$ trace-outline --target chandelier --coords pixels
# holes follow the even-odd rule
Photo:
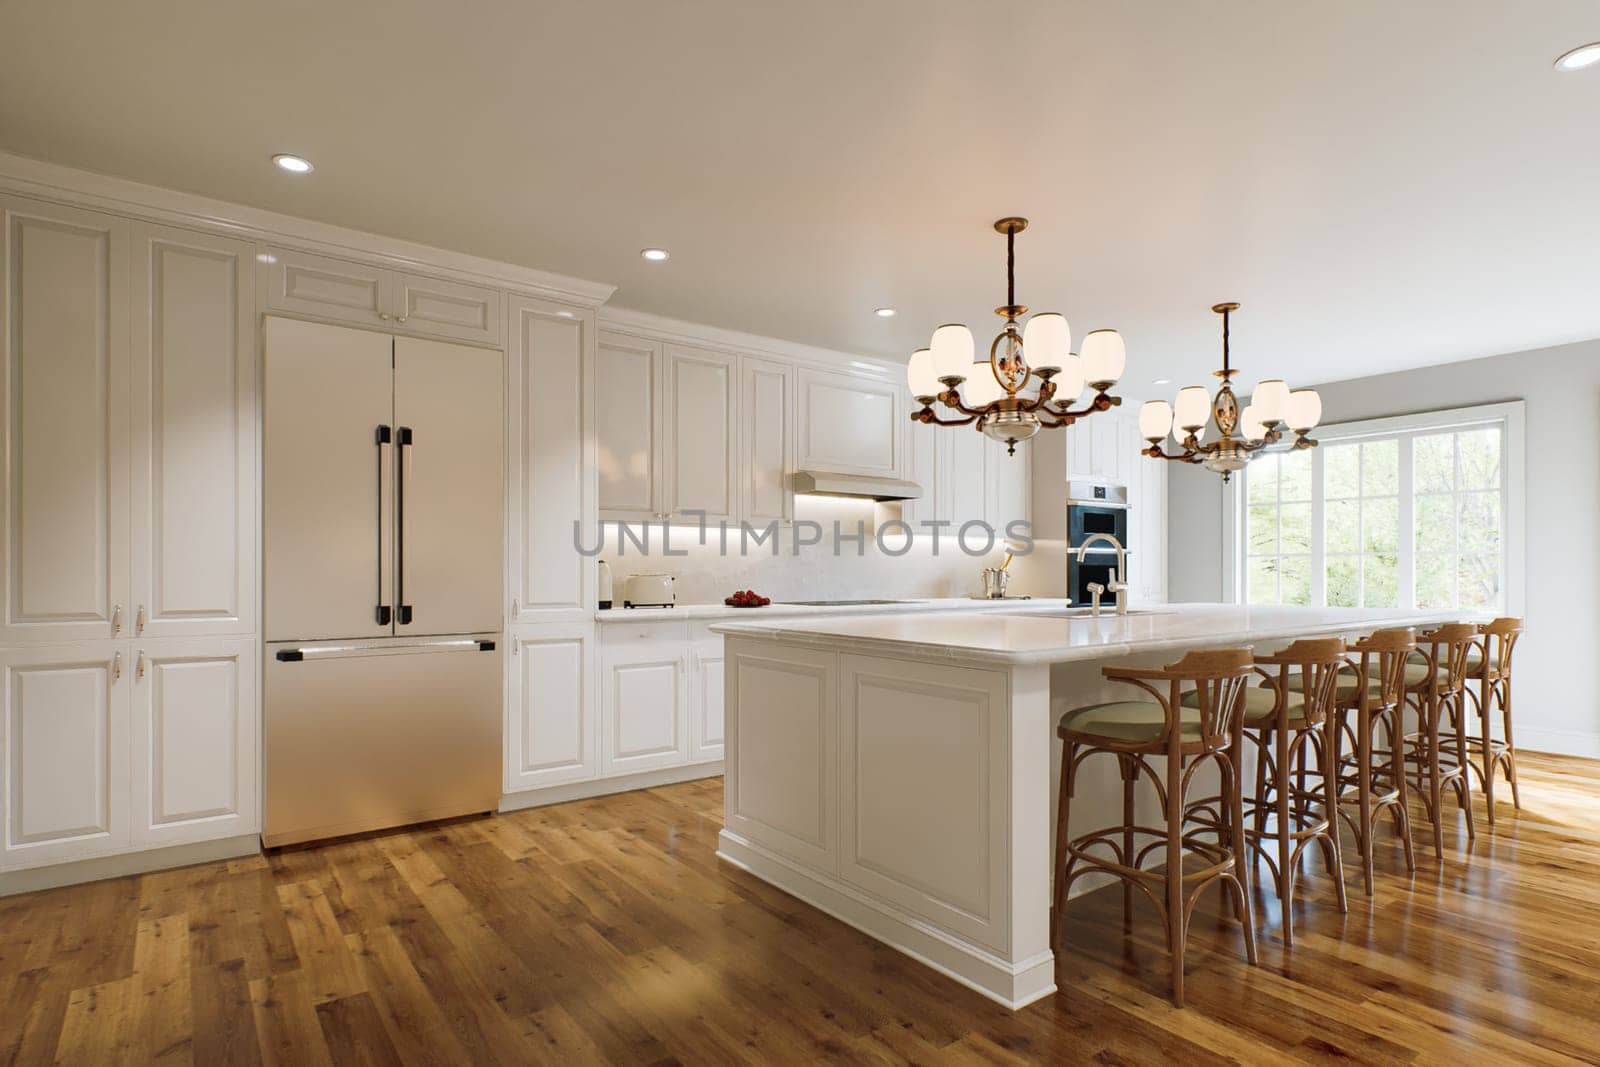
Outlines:
[[[1009,454],[1015,454],[1015,443],[1032,438],[1042,427],[1065,427],[1083,417],[1121,404],[1121,398],[1107,394],[1122,374],[1126,359],[1124,342],[1115,330],[1097,330],[1085,335],[1082,354],[1071,352],[1071,330],[1065,316],[1052,312],[1034,314],[1019,333],[1017,320],[1029,310],[1015,302],[1015,236],[1029,225],[1025,218],[1009,217],[996,221],[993,228],[1007,238],[1007,304],[994,310],[1006,323],[989,347],[987,355],[975,357],[974,336],[964,324],[944,324],[934,332],[929,347],[913,352],[908,367],[908,385],[921,408],[910,416],[921,423],[948,426],[973,424],[989,438],[1007,443]],[[1096,393],[1084,408],[1074,411],[1069,408],[1087,383]],[[941,417],[932,407],[936,401],[960,417]]]
[[[1321,421],[1321,399],[1313,389],[1291,391],[1283,380],[1271,379],[1258,382],[1246,407],[1241,412],[1230,382],[1237,371],[1230,366],[1229,339],[1229,315],[1241,305],[1230,301],[1213,306],[1212,311],[1222,316],[1222,369],[1213,373],[1224,381],[1213,399],[1203,386],[1186,386],[1177,393],[1175,406],[1159,400],[1144,403],[1139,414],[1140,435],[1150,444],[1141,454],[1155,458],[1203,465],[1209,470],[1221,473],[1226,483],[1232,472],[1242,469],[1259,452],[1282,439],[1281,423],[1296,434],[1291,449],[1308,449],[1318,444],[1306,435]],[[1182,449],[1176,453],[1165,452],[1162,446],[1169,433]],[[1209,422],[1215,422],[1218,439],[1203,444]]]

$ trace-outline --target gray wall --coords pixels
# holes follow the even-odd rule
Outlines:
[[[1517,741],[1522,748],[1600,755],[1600,568],[1600,444],[1593,435],[1600,426],[1600,340],[1317,386],[1324,402],[1325,424],[1522,399],[1526,402],[1526,583],[1524,607],[1529,629],[1518,649],[1515,667]],[[1169,589],[1172,600],[1215,601],[1222,591],[1222,497],[1219,477],[1197,468],[1172,470],[1169,485]]]

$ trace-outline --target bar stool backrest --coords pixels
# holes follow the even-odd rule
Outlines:
[[[1418,648],[1414,629],[1408,627],[1378,630],[1349,645],[1349,651],[1358,654],[1360,659],[1358,679],[1374,678],[1378,687],[1378,695],[1374,701],[1367,690],[1371,687],[1361,686],[1358,690],[1362,701],[1371,701],[1376,706],[1386,707],[1399,704],[1404,699],[1406,659]]]
[[[1192,683],[1198,695],[1201,739],[1207,749],[1221,748],[1232,742],[1242,726],[1243,690],[1252,666],[1252,656],[1249,648],[1190,651],[1180,660],[1165,667],[1163,671],[1172,681],[1171,708],[1179,707],[1182,683]]]
[[[1332,709],[1340,673],[1349,670],[1345,639],[1338,637],[1297,640],[1275,653],[1254,656],[1256,671],[1272,684],[1278,695],[1277,707],[1280,712],[1294,696],[1297,683],[1307,725],[1313,726],[1323,722]]]
[[[1483,663],[1480,669],[1484,677],[1493,679],[1510,678],[1512,651],[1524,628],[1523,619],[1515,617],[1501,617],[1479,627],[1483,642]]]
[[[1467,658],[1479,635],[1479,626],[1469,623],[1443,624],[1420,636],[1419,644],[1426,647],[1426,656],[1430,667],[1434,668],[1429,679],[1429,686],[1436,691],[1459,692],[1464,689],[1467,678]],[[1445,670],[1445,679],[1441,682],[1438,672],[1440,668]]]

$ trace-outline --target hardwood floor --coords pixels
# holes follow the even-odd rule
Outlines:
[[[1243,963],[1237,927],[1216,917],[1220,896],[1209,891],[1191,939],[1188,1009],[1169,1006],[1167,963],[1154,913],[1137,911],[1132,938],[1123,938],[1118,888],[1079,899],[1069,907],[1057,995],[1014,1015],[714,858],[722,801],[719,779],[0,900],[0,1064],[172,1061],[176,1063],[841,1062],[1463,1062],[1592,1062],[1600,1049],[1600,762],[1522,755],[1524,811],[1502,804],[1494,834],[1482,820],[1470,855],[1459,827],[1448,836],[1443,870],[1419,833],[1417,876],[1402,878],[1398,850],[1380,853],[1377,894],[1369,901],[1353,878],[1349,915],[1332,910],[1319,861],[1313,861],[1292,956],[1283,951],[1275,898],[1256,893],[1267,917],[1259,968]]]

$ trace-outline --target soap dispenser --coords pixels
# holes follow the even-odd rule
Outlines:
[[[606,561],[602,559],[598,561],[598,607],[603,610],[611,609],[613,605],[613,580],[611,571]]]

